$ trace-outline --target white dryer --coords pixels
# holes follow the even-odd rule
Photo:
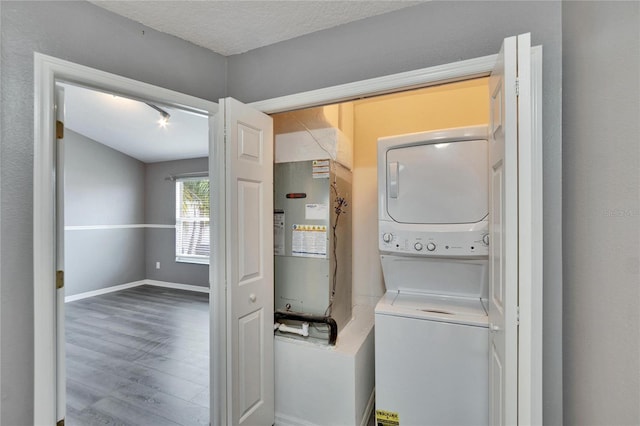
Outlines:
[[[380,418],[397,414],[400,425],[488,425],[488,320],[486,311],[488,242],[488,144],[484,125],[384,138],[378,140],[379,226],[379,248],[387,292],[375,308],[376,410],[382,410]]]

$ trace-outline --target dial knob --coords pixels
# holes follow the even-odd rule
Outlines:
[[[434,251],[436,249],[436,245],[433,243],[431,242],[427,244],[427,250],[430,251]]]
[[[489,234],[484,234],[482,240],[485,245],[489,245]]]
[[[383,241],[387,243],[391,242],[393,238],[393,235],[389,233],[384,233],[383,236]]]
[[[415,250],[420,251],[423,249],[423,244],[419,242],[416,242],[414,245]]]

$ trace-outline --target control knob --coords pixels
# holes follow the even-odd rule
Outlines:
[[[382,238],[385,243],[388,243],[392,241],[393,237],[393,235],[389,233],[384,233]]]
[[[436,245],[433,243],[431,242],[427,244],[427,250],[430,251],[434,251],[436,249]]]
[[[482,240],[485,245],[489,245],[489,234],[484,234],[482,238]]]
[[[423,244],[419,242],[416,242],[414,245],[415,250],[417,251],[421,251],[423,248]]]

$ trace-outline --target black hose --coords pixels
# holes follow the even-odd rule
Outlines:
[[[320,323],[327,324],[330,330],[328,343],[333,346],[336,344],[338,332],[338,327],[336,321],[329,316],[316,315],[294,312],[278,310],[274,312],[274,321],[279,323],[281,319],[286,319],[314,323]]]

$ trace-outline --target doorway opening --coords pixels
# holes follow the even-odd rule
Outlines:
[[[340,322],[339,311],[332,315],[338,324],[338,337],[335,349],[341,357],[323,348],[331,337],[323,324],[309,324],[308,337],[299,337],[301,322],[290,322],[295,330],[276,333],[275,350],[276,422],[366,425],[372,414],[375,396],[374,369],[374,307],[385,291],[378,247],[378,185],[377,138],[458,127],[485,126],[489,123],[489,89],[487,76],[274,114],[275,171],[274,214],[279,220],[274,233],[275,281],[275,309],[286,319],[288,312],[319,316],[326,315],[328,304],[348,312],[348,320]],[[326,245],[318,245],[317,238],[299,238],[306,228],[321,227],[336,222],[310,210],[320,210],[330,217],[334,216],[335,198],[348,199],[346,207],[340,207],[342,228],[326,227]],[[299,396],[309,392],[309,383],[322,383],[327,388],[323,403],[340,408],[328,412]],[[314,359],[314,369],[305,368],[298,359]],[[287,199],[285,193],[304,193],[304,199]],[[336,369],[344,373],[326,377],[325,371]],[[336,190],[322,191],[322,179]],[[341,377],[359,377],[355,384]],[[300,274],[310,270],[317,273],[313,276]],[[348,249],[341,248],[341,241],[346,241]],[[341,176],[334,186],[333,175]],[[325,231],[309,231],[313,233],[325,235]],[[310,342],[305,347],[300,340]]]
[[[64,105],[62,91],[56,91],[56,83],[68,84],[70,89],[91,89],[112,102],[120,103],[114,112],[135,115],[129,108],[135,108],[147,115],[153,128],[159,126],[158,120],[170,118],[167,127],[181,122],[181,117],[198,117],[206,123],[201,129],[205,159],[199,164],[198,172],[208,174],[211,165],[218,159],[209,154],[213,145],[213,116],[219,111],[216,103],[36,53],[35,58],[35,91],[36,95],[34,169],[34,268],[34,423],[49,424],[65,419],[66,395],[64,328],[65,318],[64,235],[68,234],[70,243],[75,240],[75,251],[85,255],[86,265],[76,261],[75,274],[66,277],[67,282],[79,281],[79,286],[71,285],[70,306],[95,299],[105,292],[104,283],[96,284],[109,273],[114,279],[109,283],[140,290],[136,285],[153,284],[164,296],[174,289],[158,287],[162,284],[180,284],[179,280],[147,275],[145,262],[135,262],[145,250],[145,237],[161,232],[176,233],[176,222],[145,218],[146,178],[152,175],[158,160],[170,160],[169,156],[146,161],[153,164],[147,167],[145,161],[134,158],[135,153],[123,154],[129,143],[117,149],[98,144],[98,135],[81,135],[90,131],[77,128],[66,132],[76,149],[72,155],[77,179],[68,182],[84,192],[86,204],[81,196],[67,200],[75,213],[65,231],[64,210],[64,181],[55,172],[64,170],[64,150],[58,148],[64,144]],[[91,328],[105,325],[102,317],[84,327],[84,337],[94,338],[91,343],[110,350],[127,346],[111,341],[95,341]],[[173,187],[179,171],[159,170],[157,182]],[[98,130],[106,133],[130,130],[140,124],[126,126],[126,119],[110,128]],[[88,233],[112,234],[115,242],[98,244]],[[90,189],[101,187],[116,190],[99,200]],[[108,112],[95,114],[97,128],[109,120]],[[177,203],[175,195],[168,199],[164,211],[175,212]],[[113,248],[110,244],[119,248],[100,262],[99,251]],[[211,275],[205,265],[203,289],[211,287]],[[95,176],[101,173],[120,185],[111,186]],[[88,284],[86,272],[82,268],[89,265],[96,269]],[[81,208],[89,209],[94,216],[89,224]],[[88,240],[92,243],[88,253],[82,253],[82,243]],[[155,262],[160,261],[161,270],[168,265],[158,258],[152,265],[151,272],[156,273]],[[208,320],[209,303],[205,303],[201,316]],[[120,263],[107,269],[112,272],[105,272],[104,266],[109,262]],[[90,354],[74,347],[76,356]],[[115,165],[115,159],[123,160],[129,166]],[[168,249],[175,256],[175,242]],[[121,134],[116,139],[126,142],[125,135]],[[143,279],[130,282],[136,274]],[[112,270],[126,271],[117,276]],[[173,343],[179,346],[183,343],[178,339]],[[87,318],[85,310],[79,317]],[[142,315],[141,310],[131,315]]]
[[[58,106],[64,108],[63,131],[58,134],[58,209],[61,233],[58,238],[59,264],[64,272],[64,379],[66,388],[65,424],[82,425],[96,420],[136,424],[136,416],[158,424],[169,421],[186,425],[209,424],[209,233],[208,119],[205,115],[57,81]]]

